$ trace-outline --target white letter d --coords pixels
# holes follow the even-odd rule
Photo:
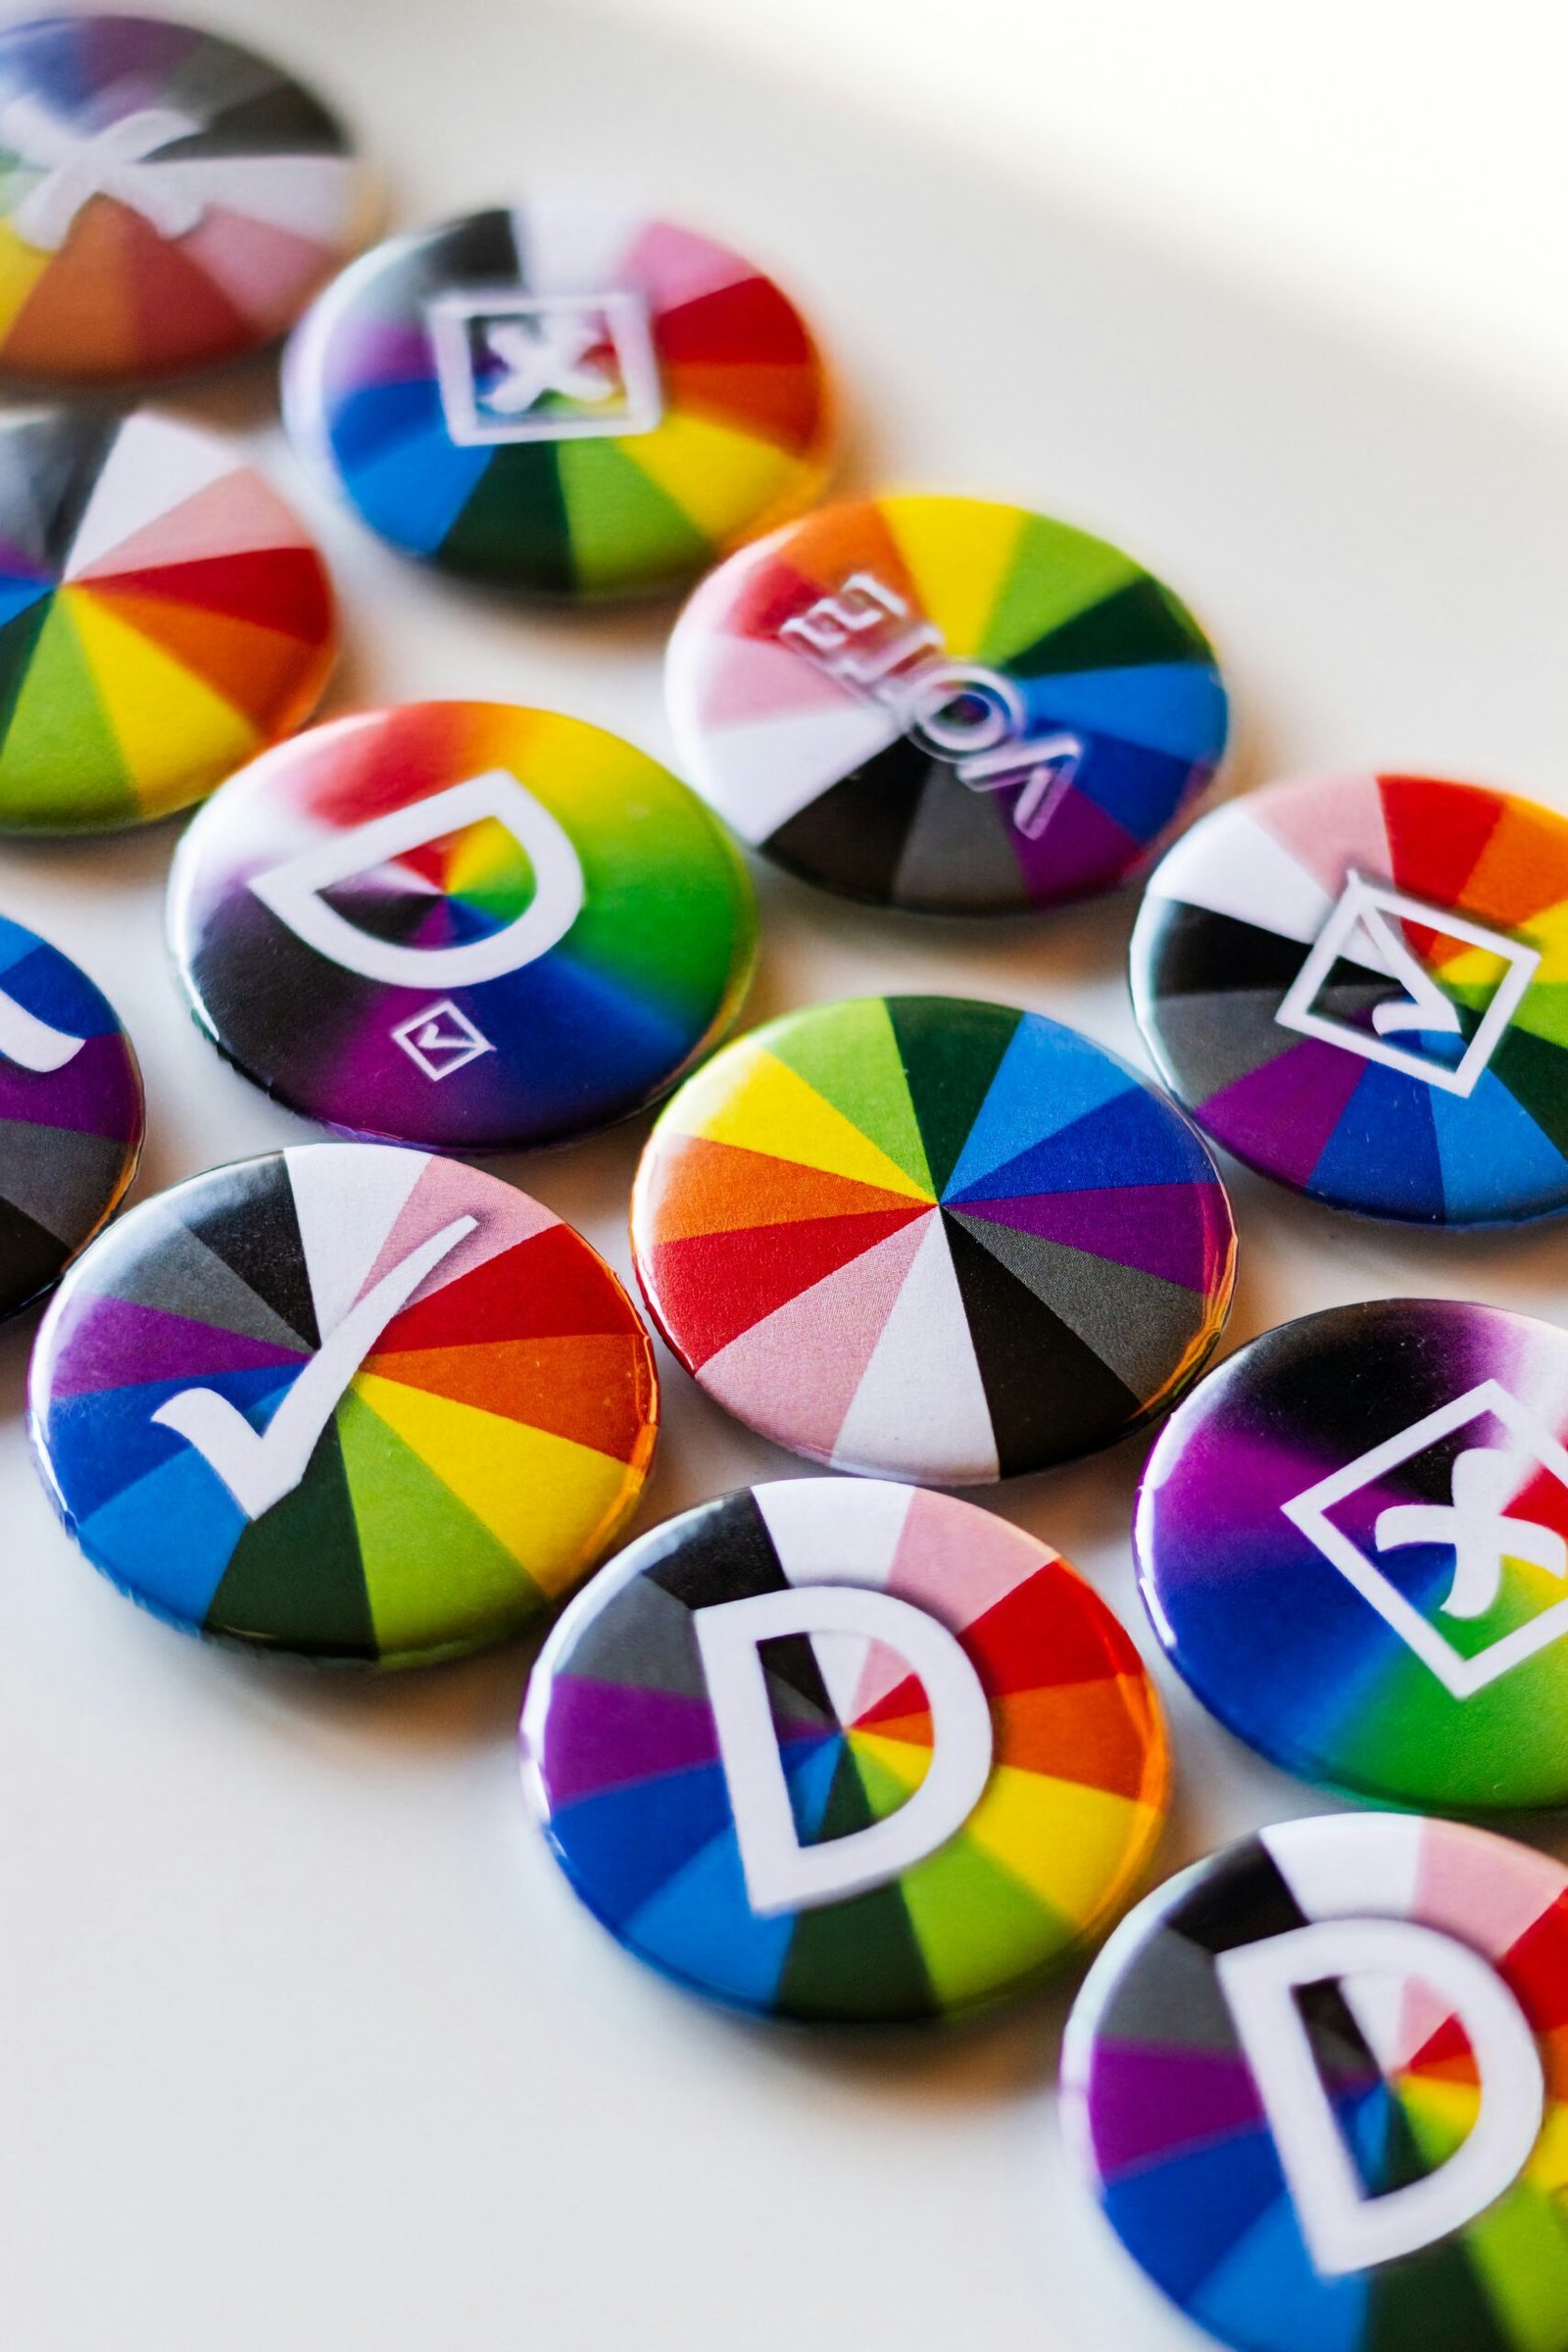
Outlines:
[[[955,1636],[915,1606],[878,1590],[811,1585],[701,1608],[695,1626],[753,1912],[762,1917],[827,1905],[885,1884],[927,1857],[958,1830],[976,1806],[990,1776],[993,1748],[990,1708],[974,1667]],[[933,1728],[931,1760],[924,1779],[900,1809],[862,1829],[811,1845],[801,1845],[769,1704],[760,1643],[792,1635],[851,1635],[877,1642],[899,1653],[922,1686]]]
[[[1448,1936],[1406,1920],[1371,1919],[1319,1922],[1224,1952],[1217,1960],[1218,1981],[1258,2089],[1309,2254],[1320,2274],[1331,2277],[1355,2273],[1417,2251],[1461,2229],[1512,2184],[1534,2148],[1543,2124],[1544,2094],[1541,2062],[1531,2030],[1512,1992],[1486,1960]],[[1413,1980],[1435,1992],[1470,2039],[1481,2087],[1481,2112],[1463,2144],[1429,2176],[1379,2195],[1367,2195],[1325,2090],[1295,1995],[1299,1987],[1336,1981],[1380,2065],[1392,2067],[1402,2053],[1377,2047],[1376,2020],[1388,2010],[1384,1996]]]
[[[553,948],[572,926],[585,902],[584,877],[574,846],[556,816],[508,771],[495,768],[355,827],[251,878],[249,888],[303,942],[342,969],[373,981],[416,990],[475,986],[521,968]],[[488,819],[501,823],[533,865],[535,893],[523,910],[494,934],[456,945],[423,949],[376,937],[346,919],[321,895],[324,891],[433,841]]]

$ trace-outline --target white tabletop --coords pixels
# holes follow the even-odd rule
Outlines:
[[[868,2049],[746,2029],[662,1988],[576,1912],[521,1815],[512,1742],[526,1656],[374,1683],[298,1674],[199,1647],[137,1614],[74,1554],[29,1471],[21,1428],[27,1322],[0,1333],[5,1559],[0,1577],[0,2339],[24,2352],[851,2352],[1038,2344],[1056,2352],[1171,2352],[1192,2337],[1150,2307],[1086,2220],[1058,2145],[1052,2084],[1065,1991],[981,2031]],[[1242,715],[1236,780],[1335,765],[1425,767],[1503,782],[1568,806],[1568,314],[1539,210],[1560,171],[1547,5],[1496,0],[1453,68],[1433,50],[1473,13],[1375,0],[1299,12],[1138,0],[1074,14],[1042,0],[965,0],[961,46],[949,8],[799,0],[774,13],[710,0],[553,6],[518,0],[210,0],[205,13],[318,78],[387,163],[395,218],[409,222],[551,185],[643,196],[776,264],[838,354],[855,412],[850,480],[970,488],[1053,510],[1123,541],[1186,594],[1223,647]],[[449,694],[554,703],[667,754],[658,662],[667,612],[532,618],[418,574],[325,510],[301,481],[270,419],[270,376],[255,368],[178,397],[182,411],[241,428],[324,532],[346,599],[351,651],[328,707]],[[144,1057],[153,1125],[140,1191],[308,1132],[218,1062],[183,1013],[160,946],[170,829],[99,845],[0,847],[0,904],[72,951],[117,1001]],[[864,912],[760,873],[766,947],[752,1014],[882,987],[983,994],[1053,1011],[1142,1062],[1122,981],[1130,904],[1104,902],[1031,927],[941,924]],[[1230,1343],[1311,1306],[1414,1290],[1568,1313],[1568,1235],[1414,1237],[1327,1216],[1239,1177],[1242,1273]],[[1161,1867],[1320,1799],[1239,1750],[1157,1668],[1177,1738],[1181,1799]],[[1153,1647],[1132,1592],[1126,1525],[1141,1445],[987,1497],[1062,1547]],[[740,1431],[668,1366],[665,1437],[646,1517],[796,1464]],[[504,1169],[588,1232],[621,1268],[636,1128]],[[1298,180],[1312,158],[1335,183],[1320,203]]]

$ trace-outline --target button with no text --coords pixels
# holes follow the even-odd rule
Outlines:
[[[1235,1228],[1212,1160],[1185,1119],[1117,1059],[1062,1024],[1010,1007],[940,996],[858,999],[791,1013],[726,1047],[681,1088],[656,1125],[640,1163],[632,1203],[633,1259],[648,1304],[676,1353],[710,1396],[767,1438],[830,1466],[946,1485],[982,1485],[1094,1450],[1166,1409],[1196,1375],[1223,1326],[1234,1279]]]
[[[761,1486],[699,1507],[641,1538],[585,1590],[552,1635],[535,1671],[521,1723],[525,1786],[569,1884],[628,1950],[689,1987],[755,2012],[811,2021],[887,2021],[940,2016],[1017,1992],[1100,1934],[1127,1902],[1164,1823],[1168,1764],[1161,1714],[1136,1652],[1110,1610],[1048,1545],[968,1503],[885,1482],[808,1479]]]
[[[321,559],[298,518],[234,443],[149,409],[126,415],[52,407],[0,419],[0,831],[75,831],[122,827],[166,816],[203,798],[232,769],[305,721],[318,701],[336,655],[336,626],[330,584]]]

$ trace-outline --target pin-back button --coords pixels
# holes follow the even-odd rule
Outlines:
[[[122,416],[57,408],[0,418],[0,831],[71,831],[122,827],[164,816],[205,797],[225,774],[303,722],[319,699],[336,654],[331,589],[322,561],[297,517],[235,444],[148,410]]]
[[[355,251],[370,224],[369,185],[341,125],[311,92],[264,59],[207,30],[164,19],[75,11],[7,24],[0,41],[0,372],[32,377],[143,379],[231,360],[271,340],[293,321],[318,285]]]
[[[1223,1326],[1234,1277],[1234,1225],[1211,1159],[1184,1118],[1114,1057],[1062,1024],[1009,1007],[944,997],[863,999],[793,1012],[728,1046],[683,1086],[654,1128],[639,1169],[631,1206],[634,1261],[647,1300],[676,1354],[712,1397],[767,1439],[834,1466],[947,1485],[981,1484],[1094,1450],[1164,1410],[1196,1374]]]
[[[1064,2118],[1070,2139],[1114,2232],[1150,2278],[1195,2324],[1239,2352],[1401,2352],[1413,2346],[1497,2352],[1568,2342],[1568,2263],[1560,2218],[1563,1984],[1568,1981],[1568,1875],[1555,1860],[1481,1830],[1408,1815],[1365,1814],[1292,1821],[1263,1831],[1168,1882],[1124,1921],[1090,1973],[1070,2020],[1063,2054]]]
[[[141,1604],[190,1632],[326,1661],[410,1665],[476,1649],[518,1632],[590,1569],[626,1521],[646,1478],[657,1431],[657,1391],[650,1341],[615,1276],[579,1235],[514,1187],[457,1162],[389,1147],[318,1143],[211,1171],[136,1206],[80,1259],[51,1304],[33,1355],[29,1418],[38,1465],[66,1524],[93,1563]]]
[[[1087,533],[1017,508],[954,496],[899,495],[824,509],[735,556],[697,590],[672,635],[667,667],[669,710],[685,772],[744,840],[805,878],[865,901],[949,912],[1009,912],[1079,898],[1126,880],[1209,779],[1226,742],[1227,699],[1208,640],[1173,594],[1130,558]]]
[[[438,702],[357,715],[310,730],[233,777],[187,832],[174,860],[169,904],[172,951],[202,1026],[247,1075],[292,1108],[347,1131],[453,1150],[499,1151],[578,1136],[628,1115],[663,1093],[731,1023],[751,977],[757,926],[750,885],[724,830],[673,775],[624,741],[576,719],[501,705]]]
[[[1303,1778],[1400,1802],[1465,1810],[1559,1804],[1568,1798],[1568,1337],[1543,1321],[1473,1302],[1405,1298],[1346,1306],[1294,1321],[1251,1342],[1201,1382],[1160,1435],[1145,1474],[1136,1520],[1137,1556],[1152,1618],[1173,1661],[1206,1705],[1253,1747]]]
[[[1098,1936],[1126,1903],[1164,1823],[1168,1765],[1161,1714],[1137,1653],[1112,1613],[1050,1546],[968,1503],[882,1482],[806,1479],[758,1487],[701,1506],[641,1538],[583,1592],[547,1642],[531,1683],[522,1722],[525,1787],[571,1887],[628,1950],[686,1986],[762,2014],[811,2021],[893,2021],[942,2016],[1019,1991]]]
[[[131,1044],[106,998],[67,956],[21,925],[0,916],[0,1315],[11,1314],[48,1288],[113,1214],[131,1183],[143,1140],[143,1088]]]
[[[820,490],[834,428],[822,363],[801,316],[766,274],[725,248],[674,225],[622,213],[545,204],[488,212],[388,241],[361,259],[322,295],[291,340],[284,373],[285,416],[300,451],[369,527],[401,551],[466,576],[564,598],[595,598],[680,586],[743,539],[805,508]]]
[[[1263,1174],[1339,1208],[1424,1224],[1511,1223],[1568,1207],[1568,1089],[1564,1082],[1560,908],[1568,894],[1568,817],[1513,795],[1431,778],[1384,774],[1291,780],[1256,791],[1212,812],[1168,854],[1152,878],[1131,945],[1134,1003],[1152,1052],[1168,1084],[1209,1136]]]

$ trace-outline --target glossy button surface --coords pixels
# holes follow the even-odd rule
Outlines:
[[[751,976],[756,925],[750,885],[723,831],[676,778],[629,744],[573,718],[500,704],[413,704],[333,722],[293,740],[232,779],[183,838],[171,880],[172,949],[203,1027],[245,1073],[294,1109],[350,1131],[452,1149],[497,1150],[564,1139],[620,1119],[659,1096],[730,1024]]]
[[[460,1163],[395,1148],[318,1143],[211,1171],[136,1206],[84,1255],[51,1303],[32,1361],[29,1421],[41,1472],[65,1522],[92,1562],[140,1603],[188,1631],[322,1660],[396,1665],[459,1654],[514,1635],[588,1570],[618,1532],[641,1492],[655,1443],[657,1393],[650,1343],[622,1288],[586,1241],[522,1192]]]
[[[1233,1281],[1234,1227],[1214,1166],[1188,1123],[1112,1056],[1061,1024],[1014,1008],[942,997],[860,999],[792,1013],[733,1043],[684,1085],[656,1125],[637,1175],[632,1210],[633,1258],[647,1300],[675,1352],[713,1398],[768,1439],[833,1466],[949,1485],[984,1483],[1095,1449],[1165,1408],[1197,1372],[1222,1326]]]
[[[1062,2065],[1066,2130],[1112,2228],[1136,2262],[1192,2322],[1239,2352],[1519,2352],[1568,2343],[1568,2230],[1563,2219],[1563,1986],[1568,1978],[1568,1875],[1555,1860],[1480,1830],[1407,1815],[1376,1814],[1291,1821],[1235,1845],[1163,1886],[1124,1922],[1091,1972],[1069,2023]]]
[[[1227,738],[1227,699],[1207,638],[1176,597],[1126,554],[1084,532],[1018,508],[957,497],[903,495],[829,508],[736,555],[697,590],[672,636],[667,671],[670,713],[685,772],[743,839],[806,879],[870,902],[955,912],[1007,912],[1075,899],[1124,880],[1209,778]]]
[[[667,588],[689,581],[736,542],[809,504],[825,476],[833,426],[820,357],[798,312],[770,279],[730,250],[675,225],[622,212],[542,205],[475,215],[379,245],[329,287],[292,339],[285,373],[285,413],[299,448],[369,526],[401,551],[464,575],[560,597],[601,597]]]
[[[1162,1075],[1209,1135],[1260,1172],[1334,1206],[1424,1224],[1514,1222],[1568,1207],[1568,1029],[1563,1025],[1564,904],[1568,902],[1568,817],[1512,795],[1434,778],[1363,774],[1275,783],[1213,811],[1170,852],[1152,878],[1131,947],[1137,1013]]]
[[[1136,1521],[1138,1562],[1152,1620],[1174,1662],[1212,1712],[1270,1758],[1305,1778],[1402,1802],[1467,1810],[1568,1802],[1568,1334],[1544,1322],[1478,1303],[1398,1298],[1333,1309],[1265,1333],[1204,1379],[1161,1433],[1145,1473]]]
[[[142,1088],[133,1048],[107,999],[68,957],[20,924],[0,916],[0,1315],[11,1314],[50,1286],[110,1217],[131,1184],[141,1145],[144,1125]]]
[[[121,827],[167,815],[205,796],[229,771],[306,719],[319,698],[335,657],[335,619],[325,566],[297,517],[235,444],[149,411],[123,417],[54,408],[0,418],[0,829],[61,831]]]
[[[341,124],[308,90],[260,57],[209,31],[164,19],[86,12],[40,17],[0,30],[0,372],[35,377],[144,378],[230,360],[269,341],[290,324],[323,278],[357,248],[368,224],[369,195]]]
[[[759,1487],[699,1507],[643,1537],[587,1587],[549,1639],[531,1683],[522,1725],[525,1786],[572,1888],[630,1951],[687,1986],[760,2013],[808,2020],[886,2021],[938,2016],[1018,1991],[1101,1931],[1125,1903],[1164,1823],[1168,1757],[1158,1704],[1126,1634],[1087,1584],[1039,1541],[964,1502],[880,1482],[806,1479]]]

